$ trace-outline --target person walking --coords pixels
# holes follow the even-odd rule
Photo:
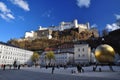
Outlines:
[[[17,65],[17,62],[15,60],[13,64],[14,69],[16,69]]]
[[[21,65],[18,65],[18,69],[20,69]]]
[[[54,72],[55,66],[53,64],[52,69],[52,75]]]
[[[6,66],[6,65],[4,63],[3,68],[4,71]]]
[[[79,70],[79,65],[77,65],[77,69],[78,73],[80,73]]]
[[[78,65],[77,66],[78,73],[81,73],[82,69],[82,66],[80,64]]]

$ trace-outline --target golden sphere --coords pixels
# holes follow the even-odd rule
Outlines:
[[[106,44],[105,44],[98,46],[95,51],[95,56],[97,60],[101,63],[113,63],[115,55],[115,53],[114,49],[110,46]]]

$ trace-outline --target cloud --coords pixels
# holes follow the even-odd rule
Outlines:
[[[5,16],[7,15],[1,14],[0,13],[0,17],[6,20],[10,20]]]
[[[107,24],[105,28],[106,29],[109,31],[113,31],[119,29],[120,29],[120,22],[119,18],[120,20],[120,15],[116,14],[114,14],[116,18],[117,21],[116,22],[111,24]]]
[[[51,15],[52,11],[50,10],[47,11],[42,14],[42,17],[49,17],[47,18],[51,17]]]
[[[0,2],[0,17],[6,20],[15,19],[15,18],[12,14],[11,10],[7,8],[7,6],[2,2]]]
[[[23,16],[18,16],[18,18],[24,21],[25,20]]]
[[[91,24],[91,28],[95,28],[98,27],[97,24],[93,24],[92,26]]]
[[[90,0],[77,0],[77,3],[78,7],[81,7],[79,8],[84,7],[89,8],[90,4]]]
[[[120,19],[120,15],[116,14],[115,15],[116,19]]]
[[[10,0],[12,3],[18,6],[24,10],[26,11],[30,11],[29,4],[24,0]]]
[[[109,31],[113,31],[119,29],[120,29],[120,27],[115,23],[111,24],[112,25],[108,24],[106,25],[106,29]]]
[[[12,14],[8,13],[7,15],[6,13],[6,16],[12,19],[16,19],[15,18]]]
[[[0,8],[1,12],[11,12],[10,9],[8,9],[6,5],[2,2],[0,2]]]

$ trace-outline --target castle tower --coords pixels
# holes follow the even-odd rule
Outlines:
[[[86,24],[87,25],[87,29],[90,29],[90,25],[88,21]]]
[[[78,20],[76,18],[73,22],[73,23],[76,29],[77,27],[78,29]]]
[[[63,31],[64,30],[64,26],[65,22],[61,22],[60,25],[60,31]]]

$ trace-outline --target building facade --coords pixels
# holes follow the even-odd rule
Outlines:
[[[83,24],[78,24],[78,20],[76,19],[72,22],[61,22],[59,27],[60,29],[59,30],[61,31],[66,29],[77,28],[84,30],[85,29],[89,29],[90,27],[89,23]]]
[[[63,52],[61,53],[55,53],[55,59],[51,60],[51,65],[53,64],[58,65],[64,66],[65,65],[72,64],[73,62],[73,53],[68,53],[70,52],[67,53]],[[47,53],[48,52],[45,52],[41,54],[40,59],[40,65],[42,66],[49,65],[49,63],[50,61],[47,59],[45,57]]]
[[[37,38],[44,38],[51,39],[52,37],[52,30],[48,29],[44,30],[38,30],[34,32],[37,34]]]
[[[61,66],[72,64],[73,62],[73,53],[68,53],[70,52],[66,53],[63,53],[55,54],[55,64],[58,65],[63,65]]]
[[[25,34],[25,38],[33,38],[35,35],[34,31],[30,31],[32,32],[26,32]]]
[[[4,64],[8,65],[6,64],[12,65],[14,62],[15,61],[19,64],[29,64],[31,61],[31,56],[34,54],[32,53],[34,52],[30,51],[24,49],[18,48],[14,46],[4,43],[0,43],[0,65]]]
[[[69,65],[74,64],[84,64],[82,65],[92,63],[96,62],[95,61],[95,57],[92,51],[91,50],[91,49],[88,44],[80,44],[68,43],[64,43],[66,44],[62,44],[59,46],[58,47],[56,50],[57,51],[54,51],[55,56],[55,60],[52,62],[55,63],[57,65],[68,65],[71,64]],[[45,60],[45,56],[47,52],[45,52],[40,56],[41,58],[40,59],[41,63],[40,64],[44,65],[48,64],[49,61]]]
[[[75,46],[74,44],[74,58],[75,64],[87,64],[92,61],[94,60],[92,59],[94,59],[92,54],[91,51],[91,50],[88,44],[79,44],[81,45],[76,44]]]
[[[27,39],[32,40],[37,39],[40,38],[38,39],[42,38],[46,38],[51,39],[52,37],[51,33],[52,35],[52,30],[46,28],[42,28],[40,25],[39,30],[35,31],[27,32],[25,33],[25,37],[26,41]]]

